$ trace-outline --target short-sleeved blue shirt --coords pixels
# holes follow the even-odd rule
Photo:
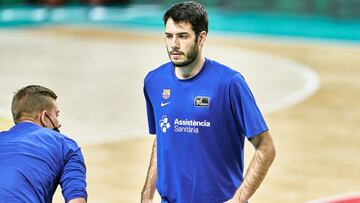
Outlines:
[[[87,198],[86,185],[86,169],[82,153],[76,142],[61,134],[50,129],[44,128],[33,123],[29,122],[20,122],[13,127],[8,131],[0,132],[0,202],[8,202],[15,203],[19,202],[38,203],[51,203],[56,188],[60,183],[65,201],[67,202],[75,198]]]
[[[150,72],[144,80],[144,92],[146,100],[149,130],[151,134],[156,134],[157,142],[157,167],[158,171],[157,188],[164,201],[183,203],[196,203],[200,202],[217,203],[230,200],[243,180],[243,173],[244,163],[243,158],[245,137],[250,139],[268,129],[252,94],[242,75],[236,71],[212,60],[206,59],[202,69],[195,77],[185,80],[178,79],[174,73],[174,66],[169,62]]]

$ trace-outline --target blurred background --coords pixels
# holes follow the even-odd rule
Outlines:
[[[340,198],[359,203],[360,173],[360,124],[360,0],[206,0],[197,2],[204,3],[209,13],[209,33],[205,47],[205,55],[240,71],[246,78],[267,121],[277,146],[277,157],[264,182],[250,201],[255,203],[322,202],[341,202]],[[149,71],[168,61],[163,40],[163,28],[162,16],[168,7],[180,1],[152,0],[0,0],[0,130],[5,130],[12,126],[10,107],[12,96],[17,89],[30,84],[41,84],[54,90],[59,95],[58,104],[61,112],[62,132],[73,138],[81,145],[87,163],[89,202],[120,202],[126,203],[139,202],[141,189],[145,179],[153,138],[147,134],[145,103],[142,93],[143,79]],[[250,160],[253,152],[251,144],[246,143],[246,166]],[[54,202],[63,202],[60,187],[56,193]]]
[[[209,7],[214,7],[230,11],[249,10],[268,12],[278,12],[314,15],[315,14],[328,15],[335,18],[344,18],[359,17],[359,0],[305,0],[301,1],[281,0],[204,0],[202,1],[197,1]],[[87,6],[126,6],[132,4],[152,4],[168,6],[178,1],[170,0],[142,0],[144,1],[136,0],[1,0],[0,3],[3,6],[22,6],[26,5],[31,6],[80,6],[78,5]]]
[[[209,7],[210,15],[210,26],[212,31],[241,32],[263,33],[267,34],[304,36],[324,38],[358,39],[359,34],[360,0],[304,0],[300,1],[284,0],[208,0],[206,1],[198,1]],[[162,24],[161,17],[164,10],[177,1],[163,0],[152,1],[148,0],[143,1],[137,0],[0,0],[1,11],[0,20],[2,26],[33,25],[42,25],[51,23],[60,24],[93,24],[122,26],[155,27],[162,28]],[[238,26],[232,26],[235,22]]]

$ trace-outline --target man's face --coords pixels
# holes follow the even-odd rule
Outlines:
[[[60,131],[58,130],[61,126],[60,122],[58,118],[59,116],[59,112],[60,112],[57,105],[56,101],[53,101],[53,104],[51,109],[44,114],[46,114],[45,116],[46,126],[49,128],[53,129],[57,131]]]
[[[170,59],[174,66],[179,67],[186,66],[190,64],[198,57],[199,53],[199,43],[196,41],[198,40],[194,32],[190,23],[184,22],[176,23],[170,18],[166,21],[165,30],[165,40],[168,54]]]

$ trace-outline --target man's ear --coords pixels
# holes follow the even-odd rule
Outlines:
[[[46,110],[43,110],[40,115],[40,123],[44,126],[42,127],[46,127],[46,123],[45,119],[46,115]]]
[[[202,46],[203,46],[203,45],[205,42],[207,35],[206,31],[203,31],[199,33],[199,38],[198,36],[199,40],[199,45]]]

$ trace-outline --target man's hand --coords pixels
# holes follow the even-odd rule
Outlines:
[[[274,159],[275,155],[275,148],[271,137],[268,131],[267,131],[258,135],[249,141],[255,146],[255,153],[249,166],[247,172],[243,181],[240,186],[235,193],[234,197],[226,202],[228,203],[245,203],[254,193],[261,183],[265,177],[268,170]]]

